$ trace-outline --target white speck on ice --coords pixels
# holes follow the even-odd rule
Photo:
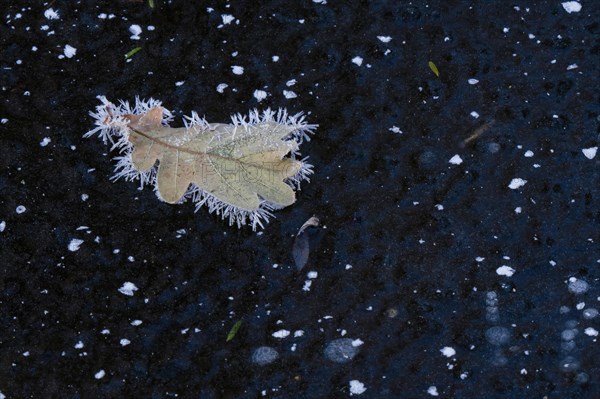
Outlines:
[[[582,152],[586,158],[591,159],[593,159],[596,155],[598,149],[597,145],[596,147],[593,147],[582,149]]]
[[[360,339],[356,339],[352,341],[352,346],[354,347],[358,347],[364,344],[364,342]]]
[[[292,99],[297,97],[297,94],[293,91],[291,91],[283,90],[284,97],[287,99]]]
[[[578,12],[581,10],[582,6],[579,2],[575,1],[568,1],[562,3],[563,8],[564,8],[567,13]]]
[[[117,290],[124,295],[130,296],[134,296],[134,292],[138,290],[138,287],[134,284],[130,282],[125,282],[122,287],[121,287]]]
[[[134,320],[130,323],[133,326],[138,326],[142,324],[142,321],[138,319]]]
[[[273,56],[272,57],[272,61],[274,62],[278,62],[280,58],[280,57],[275,55]]]
[[[156,29],[155,26],[151,25],[149,25],[148,27],[147,25],[147,30],[150,31],[154,31]]]
[[[135,40],[140,40],[140,35],[142,31],[140,25],[134,24],[129,27],[129,30],[132,35],[131,37],[130,35],[130,39]]]
[[[296,84],[297,83],[296,79],[291,79],[286,82],[286,86],[289,87],[290,87]]]
[[[6,223],[5,221],[1,221],[0,224],[0,232],[3,232],[4,231],[6,227]]]
[[[444,210],[444,206],[441,204],[436,204],[435,207],[438,211],[440,211]]]
[[[578,65],[576,64],[569,64],[571,65],[567,66],[566,70],[568,70],[577,69],[578,67]]]
[[[16,211],[17,214],[21,214],[25,212],[26,211],[26,207],[22,205],[18,205],[20,206],[17,206],[15,211]]]
[[[403,132],[395,125],[388,129],[388,130],[394,133],[398,134],[402,134]]]
[[[175,84],[177,87],[181,86],[186,82],[184,81],[177,81]]]
[[[40,146],[44,147],[48,145],[51,141],[52,140],[48,137],[44,137],[40,143]]]
[[[4,124],[8,123],[9,120],[6,118],[2,118],[0,121],[0,123]]]
[[[388,36],[377,36],[377,37],[381,42],[386,43],[390,42],[392,39],[392,37]]]
[[[0,394],[0,399],[6,399],[6,397],[1,391]]]
[[[521,214],[522,212],[522,208],[520,207],[516,207],[514,210],[515,213],[517,214]]]
[[[222,19],[224,25],[230,24],[235,18],[233,15],[227,14],[223,14],[221,15]]]
[[[64,56],[68,58],[71,58],[76,54],[77,50],[77,49],[67,44],[64,48]]]
[[[253,95],[257,100],[259,102],[263,100],[267,97],[267,92],[262,90],[255,90],[253,94]]]
[[[229,84],[224,83],[221,83],[216,87],[216,91],[220,93],[223,93],[226,87],[227,89],[228,85]]]
[[[527,157],[533,157],[534,155],[534,153],[530,150],[529,150],[525,152],[524,156]]]
[[[439,396],[436,386],[431,386],[427,389],[427,393],[432,396]]]
[[[231,66],[232,72],[237,75],[242,75],[244,72],[244,68],[240,66]]]
[[[127,339],[124,338],[120,340],[121,347],[122,346],[126,346],[130,344],[130,341]]]
[[[367,390],[364,385],[364,383],[363,383],[358,380],[351,380],[349,383],[350,390],[350,394],[353,395],[359,395],[363,393]]]
[[[445,347],[440,350],[440,351],[443,355],[449,358],[455,355],[456,353],[456,351],[451,347]]]
[[[506,27],[503,28],[503,33],[508,33],[510,29]]]
[[[591,327],[589,327],[584,330],[584,333],[589,336],[598,336],[599,334],[599,332],[595,329]]]
[[[527,180],[526,180],[519,178],[513,178],[508,186],[511,189],[517,189],[523,186],[527,183]]]
[[[474,85],[480,82],[479,81],[479,80],[472,78],[470,79],[468,79],[468,83],[472,85]]]
[[[354,56],[356,57],[352,58],[352,62],[358,66],[361,66],[363,62],[363,58],[359,56]]]
[[[304,331],[302,330],[298,330],[294,332],[294,337],[300,337],[304,335]]]
[[[472,117],[476,119],[479,118],[480,115],[475,111],[472,111],[470,114]]]
[[[97,379],[100,379],[104,377],[105,375],[105,371],[101,369],[102,370],[100,370],[93,376]]]
[[[314,3],[321,4],[327,4],[327,1],[325,0],[313,0]]]
[[[48,20],[59,19],[59,13],[52,8],[50,8],[44,11],[44,15]]]
[[[101,334],[105,335],[109,335],[110,334],[110,330],[108,329],[103,329],[101,332]]]
[[[307,292],[310,291],[310,287],[312,286],[312,281],[310,280],[306,280],[304,283],[302,290]]]
[[[80,249],[81,244],[85,241],[83,240],[73,238],[68,245],[68,250],[72,252],[74,252]]]
[[[502,266],[496,269],[496,272],[498,275],[510,277],[514,274],[515,270],[515,269],[505,265]]]
[[[464,162],[463,161],[461,157],[457,154],[456,153],[449,161],[449,163],[456,165],[459,165]]]
[[[311,271],[307,273],[307,277],[310,279],[314,279],[318,277],[318,272],[314,271]]]
[[[290,333],[290,331],[283,329],[278,331],[277,331],[272,334],[273,337],[281,339],[286,338]]]
[[[74,346],[75,349],[80,349],[84,348],[84,345],[82,341],[78,341]]]

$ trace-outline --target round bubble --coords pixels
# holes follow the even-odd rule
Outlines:
[[[571,341],[562,342],[561,345],[561,349],[565,351],[565,352],[569,352],[575,349],[576,345],[574,341],[571,340]]]
[[[359,351],[358,347],[353,345],[353,340],[349,338],[343,338],[329,342],[325,348],[324,353],[326,357],[330,360],[334,362],[341,363],[345,363],[350,361],[357,355]]]
[[[510,339],[511,334],[509,330],[504,327],[496,326],[490,328],[485,332],[485,336],[489,343],[493,345],[501,345],[507,343]]]
[[[590,377],[587,373],[583,372],[579,373],[578,373],[575,379],[576,382],[580,384],[584,384],[588,382],[590,378]]]
[[[570,341],[574,339],[576,335],[576,330],[567,329],[567,330],[562,331],[561,336],[561,338],[565,341]]]
[[[584,318],[590,320],[588,319],[592,319],[598,316],[599,313],[597,309],[593,308],[587,308],[589,309],[585,309],[582,313]]]
[[[278,352],[274,348],[266,346],[262,346],[255,349],[252,355],[252,362],[262,366],[269,364],[276,360],[279,356]]]
[[[589,284],[584,280],[578,279],[573,279],[573,280],[569,282],[568,287],[569,291],[574,294],[581,294],[585,293],[588,289],[589,288]]]
[[[573,372],[577,370],[579,368],[580,364],[575,358],[571,356],[567,356],[560,364],[560,368],[565,372]]]

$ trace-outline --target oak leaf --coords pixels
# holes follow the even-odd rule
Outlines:
[[[300,145],[317,126],[305,123],[302,114],[288,115],[285,110],[273,111],[268,109],[261,114],[254,109],[247,118],[238,114],[233,116],[231,124],[209,123],[195,113],[185,121],[185,127],[176,128],[170,127],[171,113],[155,100],[144,101],[137,99],[132,109],[126,101],[117,106],[100,96],[102,103],[92,115],[96,120],[96,128],[87,133],[86,138],[97,132],[104,142],[110,141],[122,153],[118,158],[114,179],[138,180],[143,184],[154,185],[158,198],[169,203],[181,203],[188,197],[197,203],[197,209],[206,204],[210,212],[215,212],[239,227],[249,222],[254,231],[272,216],[271,211],[291,205],[295,202],[295,191],[302,180],[308,180],[313,166],[298,158]]]

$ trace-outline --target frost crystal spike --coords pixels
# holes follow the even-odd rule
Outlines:
[[[313,173],[312,166],[300,158],[299,147],[303,140],[309,140],[317,125],[308,124],[301,113],[290,115],[283,108],[276,111],[268,109],[261,113],[254,109],[247,115],[233,115],[231,124],[209,123],[194,112],[183,120],[185,127],[173,128],[168,124],[173,118],[170,112],[161,106],[161,102],[153,99],[145,100],[136,99],[135,105],[131,107],[128,102],[121,101],[116,105],[99,95],[102,103],[90,114],[95,120],[96,127],[83,136],[88,137],[97,134],[105,144],[110,142],[113,150],[118,150],[117,162],[113,179],[138,180],[141,186],[152,185],[159,199],[172,204],[181,203],[190,197],[196,204],[196,211],[205,204],[210,213],[214,212],[238,227],[248,224],[255,230],[274,215],[270,212],[295,203],[295,189],[299,189],[301,180],[309,181],[309,176]]]

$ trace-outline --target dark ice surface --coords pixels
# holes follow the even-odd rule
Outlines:
[[[600,1],[429,1],[298,0],[294,1],[62,1],[38,2],[3,0],[0,9],[0,398],[350,398],[600,398],[600,153]],[[138,190],[136,183],[110,180],[116,154],[98,140],[81,138],[94,124],[88,113],[98,104],[98,94],[113,100],[156,97],[177,116],[173,126],[182,126],[181,116],[196,111],[210,122],[228,122],[231,114],[269,107],[305,112],[310,123],[320,124],[315,136],[300,149],[316,168],[310,183],[303,184],[294,205],[275,212],[276,217],[259,233],[231,226],[204,208],[195,213],[193,204],[171,205],[159,201],[151,189]],[[302,272],[293,265],[292,246],[299,227],[315,214],[322,226],[307,230],[311,254]],[[353,340],[357,354],[345,363],[330,360],[326,348],[338,339]],[[241,320],[237,333],[227,342],[232,327]],[[125,53],[142,48],[126,60]]]

